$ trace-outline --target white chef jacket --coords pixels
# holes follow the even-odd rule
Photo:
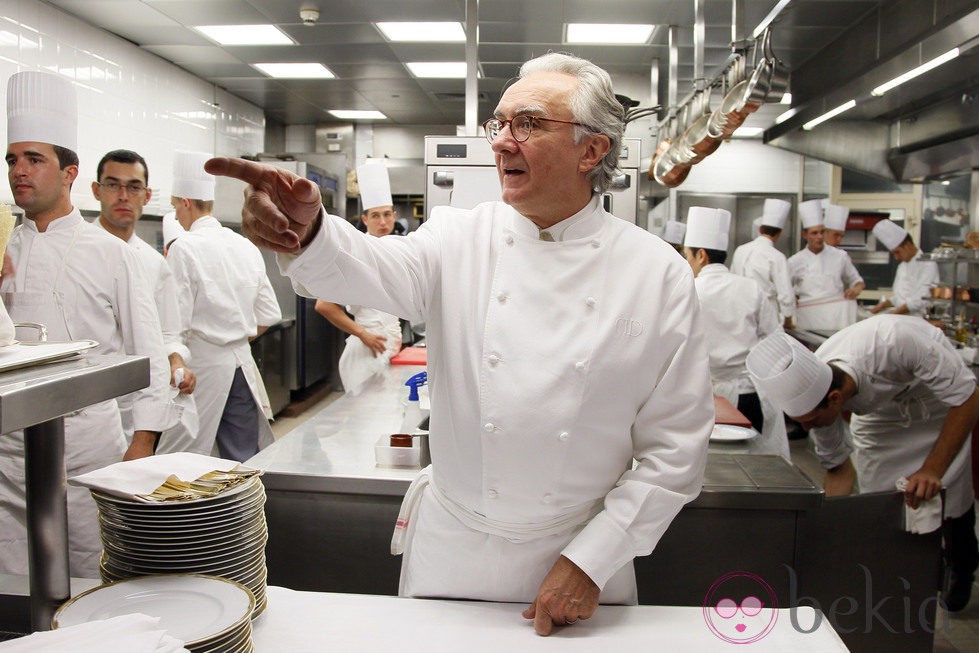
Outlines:
[[[180,333],[192,354],[197,382],[194,395],[199,416],[199,444],[204,448],[213,444],[236,369],[240,367],[264,417],[271,418],[267,396],[250,350],[249,339],[257,334],[259,326],[272,326],[281,320],[280,307],[267,275],[262,254],[250,241],[222,225],[213,216],[204,216],[194,221],[190,229],[170,246],[167,259],[177,284],[179,297]],[[266,420],[260,420],[260,445],[271,443],[271,433]]]
[[[926,298],[930,296],[930,288],[940,283],[939,272],[937,263],[933,261],[921,260],[921,254],[919,250],[914,258],[907,262],[900,262],[896,270],[893,288],[893,293],[889,299],[893,306],[898,307],[906,304],[910,314],[923,315],[927,308],[929,302]]]
[[[533,528],[546,528],[583,512],[583,530],[563,533],[557,552],[570,558],[601,587],[637,555],[649,554],[682,506],[699,494],[713,418],[706,349],[690,267],[664,241],[602,210],[594,197],[581,219],[556,242],[541,241],[535,224],[501,202],[484,203],[471,210],[437,206],[422,227],[403,238],[373,238],[362,235],[341,218],[323,214],[322,227],[299,256],[279,255],[280,269],[292,278],[298,293],[335,302],[366,304],[428,326],[428,369],[432,408],[430,426],[433,485],[472,523],[526,542]],[[443,550],[424,553],[441,561],[475,553],[455,550],[449,541]],[[527,594],[507,594],[505,587],[497,597],[528,601]],[[499,560],[484,560],[487,568],[498,569]],[[550,557],[542,568],[544,573],[557,558]]]
[[[842,296],[846,289],[863,280],[846,251],[827,245],[817,255],[807,247],[788,258],[788,266],[793,287],[800,303],[817,299]]]
[[[935,443],[949,408],[960,405],[970,397],[976,386],[975,378],[940,330],[917,317],[894,315],[880,315],[857,323],[833,335],[816,350],[816,357],[827,363],[836,363],[855,379],[858,391],[843,407],[853,413],[850,423],[852,446],[846,439],[841,419],[833,426],[811,429],[818,458],[828,470],[842,463],[853,450],[861,492],[893,491],[897,480],[917,471]],[[971,446],[968,439],[942,479],[947,489],[946,517],[960,517],[973,503],[970,459]]]
[[[769,238],[760,235],[756,238],[735,248],[731,264],[731,272],[754,280],[759,284],[778,314],[780,323],[795,315],[795,296],[788,268],[788,263],[784,254],[778,250]]]
[[[175,422],[168,404],[169,372],[155,308],[147,293],[139,291],[134,253],[117,238],[83,220],[77,208],[64,217],[52,221],[42,234],[30,219],[13,231],[8,248],[16,273],[3,279],[4,300],[15,321],[40,321],[46,324],[50,340],[92,339],[100,343],[92,354],[129,354],[150,357],[150,386],[133,393],[133,421],[137,430],[164,431]],[[66,466],[68,478],[121,460],[126,447],[116,402],[110,399],[65,417]],[[24,574],[27,570],[26,533],[24,529],[23,431],[15,431],[0,437],[0,568],[6,572]],[[98,577],[98,554],[101,549],[97,521],[97,511],[87,489],[68,486],[69,544],[71,574],[80,577]]]

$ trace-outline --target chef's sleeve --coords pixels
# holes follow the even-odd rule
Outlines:
[[[852,445],[848,426],[842,418],[838,418],[831,425],[824,427],[812,427],[809,432],[814,445],[815,453],[822,467],[828,470],[835,468],[846,461],[852,453]]]
[[[176,281],[168,263],[164,260],[161,266],[156,286],[155,296],[166,354],[179,354],[185,363],[189,364],[191,360],[191,355],[189,350],[182,340],[179,299]]]
[[[976,387],[975,376],[953,348],[943,333],[918,318],[908,318],[908,320],[918,320],[913,325],[914,329],[906,330],[907,335],[899,340],[900,344],[887,352],[889,360],[895,360],[909,372],[910,377],[925,385],[936,398],[948,407],[959,406],[971,397]]]
[[[264,260],[256,247],[257,261],[259,265],[259,285],[254,308],[257,325],[266,327],[274,325],[281,321],[282,317],[281,310],[273,288],[264,267]]]
[[[184,248],[180,247],[181,243],[174,241],[169,248],[167,261],[173,275],[177,296],[179,323],[179,340],[186,346],[190,333],[190,328],[194,315],[195,300],[199,274],[196,270],[193,258],[185,254]]]
[[[599,587],[603,587],[616,571],[635,557],[650,554],[681,508],[700,494],[707,457],[707,445],[714,422],[714,408],[706,346],[692,274],[682,274],[673,289],[656,336],[657,344],[671,352],[659,372],[657,381],[638,411],[631,429],[635,467],[623,474],[604,500],[604,507],[568,545],[562,553],[582,569]]]
[[[795,316],[796,303],[794,290],[787,260],[781,257],[773,261],[771,269],[771,278],[775,288],[781,316],[783,319]]]

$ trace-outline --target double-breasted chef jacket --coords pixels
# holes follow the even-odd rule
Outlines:
[[[138,266],[137,275],[145,284],[146,290],[154,300],[161,327],[165,353],[169,355],[175,353],[180,355],[188,365],[191,359],[190,352],[181,340],[178,298],[176,282],[163,256],[134,232],[126,242],[136,256]],[[177,423],[161,434],[155,452],[159,454],[183,451],[210,455],[210,447],[205,450],[195,446],[198,427],[196,406],[192,395],[182,395],[172,385],[168,391],[171,398],[171,410],[175,412]],[[133,434],[131,395],[118,398],[123,426],[127,439]],[[104,229],[100,220],[96,219],[91,224]]]
[[[807,247],[788,258],[788,263],[791,280],[797,297],[795,324],[801,329],[839,330],[855,322],[856,301],[844,299],[844,291],[856,283],[863,281],[847,253],[840,249],[827,245],[817,255]]]
[[[756,238],[735,248],[731,263],[731,271],[735,274],[750,278],[759,284],[778,314],[780,323],[794,316],[796,301],[786,257],[769,238],[760,235]]]
[[[204,216],[194,221],[188,231],[170,245],[167,259],[177,284],[182,338],[191,352],[197,383],[193,394],[200,419],[196,447],[211,451],[236,370],[240,367],[259,409],[259,449],[272,443],[272,436],[268,421],[272,416],[265,389],[251,353],[249,339],[257,334],[259,326],[271,326],[281,321],[281,312],[266,271],[261,253],[250,241],[222,225],[214,216]]]
[[[760,340],[781,329],[775,310],[757,283],[752,280],[732,273],[724,265],[716,263],[704,266],[695,277],[695,285],[700,305],[710,360],[710,371],[714,394],[723,397],[736,406],[738,402],[738,395],[757,392],[748,372],[745,361],[749,352]],[[762,393],[758,393],[763,408],[764,426],[756,452],[777,454],[789,459],[788,442],[781,410]]]
[[[682,506],[700,493],[713,414],[706,348],[690,268],[668,243],[602,210],[594,197],[555,243],[541,240],[538,227],[504,203],[488,202],[469,210],[437,206],[424,226],[403,238],[370,238],[359,233],[344,220],[324,214],[318,233],[300,255],[279,255],[280,268],[291,277],[297,292],[342,303],[366,304],[427,326],[430,413],[431,485],[421,502],[421,520],[432,505],[449,515],[433,529],[418,528],[402,562],[402,594],[530,601],[559,553],[569,558],[601,587],[616,585],[614,597],[603,591],[602,602],[636,601],[632,557],[649,554]],[[624,583],[607,583],[623,569]]]
[[[898,307],[907,304],[909,314],[922,316],[926,311],[929,304],[930,288],[940,284],[940,278],[937,263],[933,261],[922,260],[922,253],[918,251],[912,261],[899,262],[895,275],[892,295],[888,298],[893,306]]]
[[[357,324],[371,333],[385,336],[384,352],[376,355],[374,351],[368,348],[359,337],[350,334],[345,340],[345,347],[338,364],[340,378],[346,393],[356,394],[367,380],[387,367],[391,358],[400,351],[402,334],[400,321],[397,317],[372,308],[361,306],[347,306],[346,310],[351,314]]]
[[[140,290],[135,254],[122,241],[84,220],[77,209],[51,222],[44,233],[38,232],[34,221],[27,220],[14,231],[7,249],[16,271],[2,281],[3,299],[14,321],[44,323],[50,340],[92,339],[100,344],[90,354],[124,354],[149,356],[151,376],[150,385],[132,394],[132,417],[135,430],[163,431],[175,423],[167,391],[170,376],[156,309],[148,293]],[[65,417],[66,474],[71,477],[120,461],[127,449],[116,400],[105,401]],[[28,573],[24,507],[23,431],[17,431],[0,437],[0,565],[5,573]],[[98,577],[98,558],[101,550],[96,507],[87,488],[68,486],[69,549],[71,574],[80,577]]]
[[[847,440],[841,419],[827,427],[811,429],[817,455],[825,467],[832,468],[845,461],[852,451],[861,492],[893,491],[897,480],[917,471],[934,445],[949,409],[965,402],[976,388],[975,377],[955,351],[943,333],[920,318],[909,316],[880,315],[860,322],[830,337],[814,352],[821,361],[836,365],[853,378],[857,385],[857,392],[842,408],[853,412],[850,423],[852,446]],[[946,488],[945,517],[960,517],[973,503],[970,459],[971,443],[967,440],[941,480]]]

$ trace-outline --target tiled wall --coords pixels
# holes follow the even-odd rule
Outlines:
[[[173,151],[180,149],[206,151],[221,155],[255,154],[263,150],[265,120],[262,110],[107,32],[94,27],[37,0],[0,0],[0,83],[5,93],[6,81],[13,73],[24,70],[54,70],[74,81],[78,90],[80,174],[72,189],[72,202],[81,209],[99,209],[90,189],[98,161],[105,152],[118,148],[135,149],[147,160],[154,196],[146,211],[157,214],[168,211]],[[220,219],[238,220],[239,207],[224,207],[216,213]],[[8,183],[0,184],[0,202],[13,203]],[[6,101],[0,102],[0,127],[6,135]]]

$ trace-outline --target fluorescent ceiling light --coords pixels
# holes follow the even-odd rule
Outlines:
[[[856,101],[852,99],[847,102],[804,124],[803,127],[804,130],[811,130],[816,126],[856,106]]]
[[[764,131],[764,129],[760,127],[740,127],[731,135],[734,137],[753,138],[761,135]]]
[[[461,23],[457,22],[380,22],[375,23],[378,28],[389,41],[396,42],[465,42],[466,36]]]
[[[791,105],[792,101],[792,94],[787,92],[788,93],[784,93],[780,101],[780,104],[789,105]]]
[[[328,112],[336,118],[348,120],[367,120],[371,119],[376,120],[382,120],[387,118],[386,115],[378,111],[372,110],[329,110]]]
[[[960,53],[960,48],[953,48],[953,49],[883,84],[872,89],[871,95],[876,96],[881,96],[890,90],[916,77],[957,57]]]
[[[413,76],[417,78],[466,78],[467,66],[465,61],[458,62],[407,62],[406,65]]]
[[[273,25],[269,24],[259,24],[257,25],[222,25],[194,26],[192,27],[208,38],[222,45],[291,45],[295,43],[290,37]]]
[[[273,78],[296,79],[330,79],[335,78],[334,73],[320,63],[257,63],[251,65]]]
[[[774,124],[780,124],[784,122],[795,115],[799,110],[794,108],[795,109],[790,109],[781,114],[774,119]]]
[[[602,24],[580,23],[567,23],[564,43],[571,44],[647,44],[656,25],[644,24]]]

